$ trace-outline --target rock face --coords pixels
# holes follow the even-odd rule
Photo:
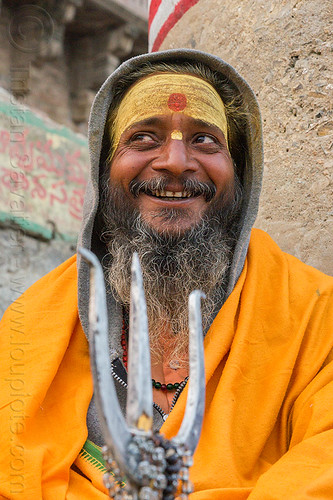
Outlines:
[[[333,191],[333,120],[332,107],[333,85],[332,71],[333,65],[333,5],[331,0],[272,0],[268,2],[261,0],[200,0],[189,8],[167,34],[158,50],[181,47],[195,48],[216,54],[234,66],[253,88],[257,96],[261,108],[264,128],[265,154],[265,170],[262,199],[256,226],[266,230],[285,251],[329,274],[333,274]]]

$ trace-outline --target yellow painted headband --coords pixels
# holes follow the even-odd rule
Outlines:
[[[157,115],[171,114],[175,112],[183,113],[195,119],[199,119],[216,126],[223,132],[226,141],[228,141],[228,131],[225,107],[219,95],[211,85],[199,77],[185,74],[163,73],[145,77],[132,86],[121,101],[115,120],[111,125],[110,132],[112,144],[112,150],[109,158],[111,159],[118,145],[122,133],[135,123]]]

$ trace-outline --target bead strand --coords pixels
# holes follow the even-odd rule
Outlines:
[[[156,382],[155,379],[152,379],[152,387],[158,390],[162,390],[163,392],[170,391],[168,392],[176,391],[180,385],[181,384],[177,382],[173,384],[170,383],[166,384],[161,384],[160,382]]]

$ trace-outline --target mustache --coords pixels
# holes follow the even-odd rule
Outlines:
[[[202,182],[194,178],[179,178],[176,183],[181,185],[181,191],[193,197],[204,196],[205,201],[208,202],[212,200],[216,193],[216,187],[213,182]],[[156,177],[148,180],[138,181],[134,178],[129,185],[129,192],[135,197],[142,193],[152,195],[156,191],[162,191],[166,189],[171,178],[167,177]]]

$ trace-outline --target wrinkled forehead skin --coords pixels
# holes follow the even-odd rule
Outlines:
[[[180,113],[215,126],[221,130],[227,142],[228,138],[228,129],[225,108],[221,98],[214,88],[209,83],[197,76],[187,74],[167,73],[150,75],[141,79],[132,86],[127,92],[120,103],[115,119],[111,125],[110,132],[112,147],[110,160],[117,147],[122,133],[136,123],[155,116]]]

